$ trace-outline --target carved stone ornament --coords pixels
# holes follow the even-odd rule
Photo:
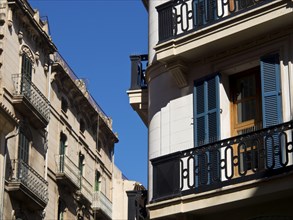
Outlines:
[[[23,53],[27,53],[26,54],[30,59],[32,62],[33,64],[34,62],[34,57],[32,52],[28,46],[24,45],[23,45],[21,49],[20,54],[21,56]]]

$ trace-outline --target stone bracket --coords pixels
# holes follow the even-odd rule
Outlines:
[[[186,76],[187,66],[183,61],[179,60],[172,63],[166,65],[167,68],[171,73],[172,74],[175,81],[178,87],[181,88],[185,87],[189,84],[188,83]]]

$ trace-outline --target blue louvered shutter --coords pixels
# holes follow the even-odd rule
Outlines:
[[[212,142],[217,141],[219,138],[220,129],[219,128],[220,124],[219,95],[219,74],[213,77],[206,80],[200,81],[195,83],[194,90],[194,115],[195,147],[203,145]]]
[[[261,74],[262,94],[262,98],[263,120],[263,126],[264,128],[278,124],[282,122],[281,99],[280,76],[279,58],[278,54],[274,54],[269,56],[261,58]]]
[[[281,94],[280,79],[280,73],[279,54],[273,54],[268,56],[261,58],[261,76],[262,98],[263,124],[264,128],[271,126],[276,125],[282,122]],[[270,137],[265,139],[266,163],[267,167],[271,168],[275,168],[279,167],[280,161],[279,145],[278,134],[275,134]]]
[[[201,81],[195,82],[194,91],[194,131],[195,147],[198,147],[202,145],[217,141],[220,135],[220,120],[219,97],[219,74],[211,78]],[[199,168],[199,173],[195,177],[195,187],[198,188],[203,187],[212,183],[220,179],[219,158],[219,153],[216,149],[215,151],[210,151],[202,152],[196,155],[195,156],[196,166],[200,167]],[[212,169],[207,169],[209,163],[211,168]]]

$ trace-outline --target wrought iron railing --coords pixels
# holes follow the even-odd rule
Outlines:
[[[57,174],[63,174],[67,176],[71,181],[73,183],[74,183],[77,188],[80,188],[80,172],[78,168],[74,163],[74,162],[69,159],[70,158],[65,155],[56,155],[56,158]]]
[[[49,121],[50,113],[49,101],[48,100],[37,87],[34,83],[29,80],[25,75],[21,74],[13,74],[12,77],[14,84],[15,88],[14,95],[23,95],[45,119],[47,121]]]
[[[102,211],[106,214],[111,218],[112,216],[112,202],[102,193],[103,192],[97,191],[93,193],[93,197],[92,208],[95,210],[100,210]]]
[[[132,55],[130,56],[131,64],[131,88],[132,90],[139,89],[147,88],[147,84],[145,76],[145,72],[148,64],[148,55],[144,54],[145,55]]]
[[[9,182],[18,182],[22,184],[28,188],[33,194],[45,203],[49,202],[48,201],[48,182],[30,166],[21,160],[13,159],[15,160],[11,160],[11,168],[8,179]]]
[[[152,160],[153,170],[153,201],[189,194],[220,188],[224,186],[243,182],[254,179],[259,179],[287,172],[293,169],[293,145],[292,141],[293,135],[293,121],[289,122],[230,138],[183,151],[156,158]]]
[[[223,18],[232,16],[260,5],[273,0],[173,0],[175,1],[170,1],[157,7],[158,14],[159,30],[159,42],[171,39],[191,32],[219,21],[223,20]]]
[[[83,177],[81,179],[81,185],[80,190],[81,188],[81,193],[91,204],[93,196],[92,195],[92,191],[93,193],[92,188],[93,188],[91,184]]]

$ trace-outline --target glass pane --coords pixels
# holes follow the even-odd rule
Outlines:
[[[244,77],[243,77],[238,80],[237,79],[236,92],[236,100],[239,101],[245,98],[251,97],[256,95],[255,75],[249,75]]]
[[[238,123],[241,123],[252,119],[256,119],[256,101],[254,100],[250,100],[245,102],[239,103],[237,105],[237,115]]]

